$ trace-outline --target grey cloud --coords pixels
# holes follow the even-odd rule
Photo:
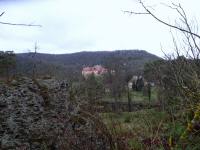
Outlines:
[[[0,20],[9,22],[41,24],[44,27],[40,28],[15,27],[0,25],[0,49],[16,48],[16,52],[22,52],[33,47],[35,41],[38,41],[40,48],[40,52],[61,53],[65,53],[74,51],[87,50],[122,49],[144,49],[156,54],[161,55],[163,54],[158,51],[160,48],[160,43],[169,43],[171,42],[168,28],[164,27],[160,24],[159,24],[151,18],[147,16],[131,16],[123,13],[121,10],[132,10],[137,9],[137,5],[131,0],[75,0],[5,0],[7,1],[0,0],[0,10],[7,12]],[[161,17],[166,15],[165,12],[160,12]],[[198,7],[195,9],[200,13]],[[153,0],[158,3],[159,3],[159,0]],[[197,3],[193,2],[196,7]],[[192,7],[190,2],[190,7]],[[171,44],[168,44],[167,47]]]

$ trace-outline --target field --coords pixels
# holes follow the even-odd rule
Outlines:
[[[154,107],[148,109],[144,108],[137,111],[127,112],[119,111],[121,112],[110,112],[100,113],[101,118],[108,128],[113,136],[116,138],[124,139],[123,140],[125,143],[127,149],[141,150],[144,149],[150,149],[154,150],[159,149],[170,149],[170,147],[174,146],[173,140],[177,140],[181,135],[184,131],[185,127],[185,123],[181,121],[182,114],[180,113],[175,117],[180,118],[174,121],[173,116],[168,113],[161,110],[162,109],[158,107],[154,108]],[[156,88],[152,88],[152,94],[151,101],[149,101],[148,97],[144,96],[142,92],[137,92],[133,91],[131,92],[132,96],[132,103],[150,104],[154,104],[158,103],[157,98],[157,92]],[[125,93],[120,101],[124,102],[128,102]],[[111,97],[110,99],[106,98],[114,103],[114,101]]]
[[[139,103],[149,103],[149,97],[146,95],[141,91],[132,91],[130,92],[131,96],[132,102]],[[157,91],[156,87],[153,87],[151,91],[151,96],[150,103],[154,103],[157,102]],[[107,94],[106,96],[101,99],[104,101],[115,102],[114,98],[111,95]],[[118,101],[125,102],[129,101],[128,100],[127,95],[127,93],[123,93],[121,97]]]
[[[184,126],[178,121],[172,123],[170,120],[170,116],[168,115],[164,112],[154,109],[146,109],[134,112],[110,113],[101,113],[101,116],[104,122],[110,130],[112,134],[116,137],[121,138],[126,142],[127,148],[132,149],[136,149],[140,150],[145,149],[166,149],[170,148],[170,142],[172,142],[170,138],[173,137],[178,137],[184,130]]]

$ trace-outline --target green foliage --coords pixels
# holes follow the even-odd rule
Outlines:
[[[128,115],[126,117],[125,115],[124,123],[130,123],[131,121],[131,117],[132,116]]]
[[[153,109],[147,109],[143,110],[134,112],[124,112],[119,114],[113,113],[105,113],[101,114],[103,120],[110,130],[113,136],[114,136],[118,139],[123,139],[124,142],[127,142],[128,148],[133,149],[143,150],[144,149],[158,149],[162,146],[162,142],[157,139],[161,139],[165,136],[170,134],[168,134],[169,131],[163,129],[163,126],[167,126],[168,124],[168,116],[165,112],[161,112]],[[144,143],[144,141],[149,140],[147,139],[154,141],[159,141],[149,146]]]
[[[1,51],[0,54],[0,66],[3,70],[4,69],[10,68],[13,67],[15,64],[16,59],[15,61],[15,55],[13,51],[7,51],[5,52]]]
[[[85,95],[90,102],[97,102],[97,100],[101,99],[105,93],[104,92],[103,79],[100,77],[96,77],[93,75],[92,75],[88,77],[89,78],[85,80],[84,83]]]
[[[168,122],[170,123],[166,124],[164,128],[168,129],[166,130],[167,132],[166,136],[170,137],[171,135],[174,139],[175,137],[178,141],[178,139],[181,135],[185,129],[185,127],[183,123],[179,122]]]
[[[1,51],[0,54],[0,72],[7,78],[7,82],[9,79],[11,70],[15,68],[16,62],[16,57],[13,51],[7,51],[5,52]]]
[[[130,147],[131,148],[137,150],[143,150],[144,148],[143,142],[142,144],[139,140],[135,139],[130,139],[128,143],[128,144]]]
[[[168,107],[175,106],[172,104],[179,102],[181,102],[176,106],[180,106],[184,105],[185,102],[186,104],[189,97],[186,94],[186,89],[188,88],[194,91],[197,89],[197,83],[194,77],[195,74],[194,69],[195,68],[194,64],[194,60],[188,60],[183,57],[178,57],[178,58],[171,60],[172,59],[166,60],[161,60],[146,64],[145,66],[144,73],[145,78],[156,83],[159,88],[158,89],[160,103],[161,103],[164,109],[168,109]],[[181,99],[179,98],[183,99],[181,101],[177,101],[177,99]],[[176,102],[171,102],[174,100]]]
[[[163,107],[162,108],[167,112],[174,118],[174,116],[181,111],[185,115],[181,118],[176,117],[173,121],[177,120],[181,120],[182,123],[178,124],[173,124],[173,128],[169,127],[170,132],[170,136],[174,139],[178,147],[183,148],[184,146],[187,150],[187,147],[194,148],[198,145],[198,141],[200,137],[199,132],[200,119],[195,117],[199,115],[199,111],[200,89],[199,91],[200,83],[199,60],[194,59],[190,59],[180,56],[175,59],[171,59],[163,61],[162,63],[156,62],[146,65],[145,70],[145,75],[156,82],[159,87],[159,97],[160,103]]]
[[[151,82],[155,82],[160,80],[162,78],[162,74],[160,74],[164,71],[165,67],[165,63],[166,61],[161,59],[160,60],[152,61],[154,62],[149,62],[144,65],[144,78],[149,81]]]

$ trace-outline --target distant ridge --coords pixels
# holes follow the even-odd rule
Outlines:
[[[47,72],[60,72],[61,74],[65,72],[68,73],[73,71],[79,73],[80,73],[81,70],[83,66],[91,66],[99,64],[104,65],[110,61],[117,61],[112,58],[117,58],[121,63],[125,63],[130,69],[131,70],[135,71],[139,71],[143,70],[144,64],[150,61],[161,59],[161,58],[144,50],[116,50],[114,51],[85,51],[67,54],[51,54],[37,53],[35,57],[36,58],[32,58],[33,54],[29,53],[25,53],[17,54],[17,68],[18,72],[23,74],[26,73],[30,73],[31,71],[31,64],[36,63],[40,71]],[[119,63],[118,61],[114,63]]]

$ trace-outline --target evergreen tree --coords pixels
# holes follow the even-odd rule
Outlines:
[[[1,51],[0,54],[0,72],[2,75],[2,77],[6,77],[7,82],[9,82],[10,78],[10,76],[12,72],[16,65],[16,57],[13,51],[4,51],[6,52]]]

